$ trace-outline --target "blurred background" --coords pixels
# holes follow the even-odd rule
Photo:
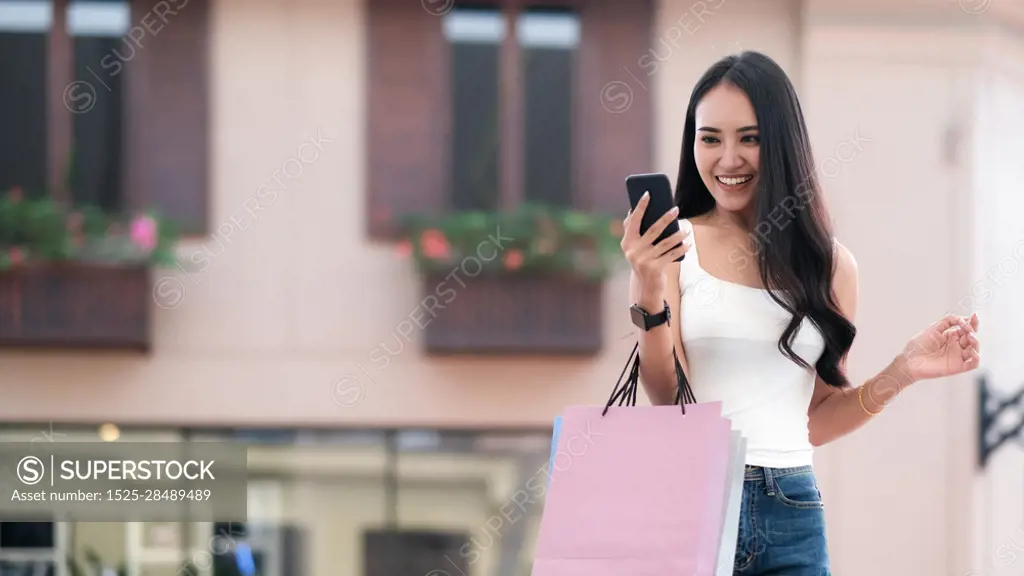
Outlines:
[[[745,49],[761,50],[782,64],[797,87],[838,237],[858,260],[861,286],[850,379],[861,382],[883,368],[913,334],[947,313],[980,315],[984,366],[972,374],[917,385],[860,431],[816,452],[835,575],[1024,575],[1024,470],[1016,404],[992,411],[1024,386],[1024,230],[1019,172],[1024,143],[1024,3],[1017,0],[478,0],[0,0],[0,417],[2,442],[240,442],[249,446],[248,523],[0,522],[0,576],[73,576],[93,564],[134,576],[527,576],[541,511],[552,420],[566,405],[604,403],[632,347],[625,268],[615,258],[628,173],[665,172],[675,181],[685,109],[693,82],[719,57]]]

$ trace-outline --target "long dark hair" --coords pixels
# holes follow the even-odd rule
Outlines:
[[[840,365],[855,339],[856,328],[840,311],[834,296],[832,282],[835,262],[831,222],[821,195],[802,111],[795,90],[785,72],[770,58],[753,50],[721,59],[709,68],[694,87],[687,109],[675,196],[680,218],[691,218],[712,211],[715,200],[700,177],[693,155],[696,134],[695,109],[708,91],[723,82],[728,82],[745,92],[753,105],[760,134],[759,176],[755,199],[756,227],[751,239],[761,279],[771,297],[793,316],[779,340],[779,350],[799,365],[810,369],[809,364],[792,350],[792,345],[803,319],[808,318],[824,336],[825,348],[814,369],[826,384],[839,387],[850,384]]]

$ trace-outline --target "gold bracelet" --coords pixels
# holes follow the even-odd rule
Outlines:
[[[861,406],[865,413],[871,416],[874,416],[880,413],[884,407],[876,412],[872,412],[866,408],[863,399],[863,391],[867,384],[858,387],[858,398]]]

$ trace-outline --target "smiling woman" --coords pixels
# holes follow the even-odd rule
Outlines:
[[[644,201],[627,218],[622,247],[632,267],[629,304],[663,320],[649,324],[635,320],[640,351],[639,378],[653,404],[669,404],[684,381],[673,368],[678,356],[697,402],[720,403],[722,413],[746,439],[745,474],[733,574],[747,576],[785,573],[790,576],[818,576],[830,574],[823,501],[813,467],[814,449],[851,433],[882,412],[890,400],[915,381],[963,373],[979,365],[978,319],[949,315],[921,331],[879,374],[855,388],[847,378],[845,360],[854,340],[858,286],[857,265],[851,253],[835,238],[816,174],[808,133],[795,89],[783,69],[767,55],[750,51],[724,58],[707,69],[691,93],[683,133],[675,209],[640,236]],[[677,217],[685,224],[677,237],[655,244],[660,232]],[[686,258],[677,264],[673,247],[685,240]],[[762,527],[782,524],[788,529],[768,535]],[[772,220],[782,208],[790,218],[782,223]],[[749,252],[757,266],[738,265]],[[701,294],[711,287],[716,294],[712,302]],[[667,318],[678,319],[678,327],[668,325]]]
[[[722,84],[713,89],[714,94],[700,107],[698,120],[700,139],[694,149],[694,156],[703,180],[717,203],[725,209],[737,211],[749,203],[753,191],[756,187],[759,162],[759,141],[757,121],[752,108],[746,104],[746,96],[741,90],[730,84]],[[724,146],[722,138],[725,131],[740,144],[735,147]],[[719,127],[714,124],[716,120],[729,124],[738,122],[740,126],[729,126]],[[728,120],[730,110],[744,111]]]
[[[687,115],[676,195],[680,219],[723,219],[750,231],[794,195],[803,184],[810,190],[807,207],[797,212],[791,226],[769,228],[763,239],[764,248],[757,252],[758,266],[729,277],[740,284],[768,289],[768,294],[791,317],[777,343],[787,357],[805,368],[812,366],[791,347],[805,318],[821,329],[825,347],[814,368],[828,385],[841,386],[849,384],[838,365],[854,341],[855,327],[839,309],[832,287],[836,253],[831,225],[816,176],[804,119],[792,84],[781,68],[762,54],[750,52],[722,60],[710,69],[693,90]]]

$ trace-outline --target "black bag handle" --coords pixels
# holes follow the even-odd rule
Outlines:
[[[622,371],[611,396],[602,412],[602,416],[606,414],[609,408],[617,401],[620,407],[624,405],[632,407],[636,405],[636,399],[639,382],[639,375],[640,357],[638,353],[639,341],[634,347]],[[685,415],[685,404],[690,403],[697,403],[696,399],[680,362],[673,341],[672,349],[677,382],[677,393],[673,404],[680,404],[681,412]],[[623,385],[622,379],[628,369],[630,374]]]

